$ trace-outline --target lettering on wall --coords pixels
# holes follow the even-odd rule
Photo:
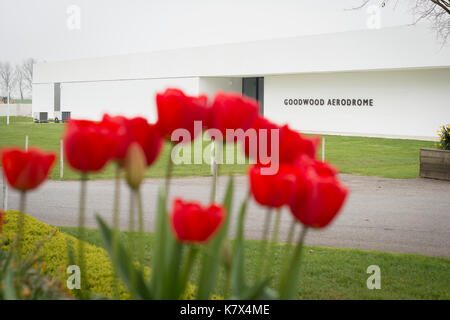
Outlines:
[[[366,107],[370,107],[374,106],[374,102],[372,98],[329,98],[325,99],[321,98],[284,98],[284,105],[289,106],[349,106]]]

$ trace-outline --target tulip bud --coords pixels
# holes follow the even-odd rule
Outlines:
[[[130,188],[137,190],[141,183],[144,178],[146,167],[146,158],[144,153],[141,147],[138,143],[132,143],[128,149],[125,160],[125,165],[124,165],[126,176],[126,180]]]

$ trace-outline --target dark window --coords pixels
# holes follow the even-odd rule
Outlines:
[[[250,97],[256,100],[260,103],[260,114],[263,115],[264,113],[264,78],[262,77],[254,77],[252,78],[243,78],[242,85],[242,91],[243,95]]]
[[[54,111],[60,111],[61,108],[60,107],[61,94],[60,93],[60,83],[54,83]]]

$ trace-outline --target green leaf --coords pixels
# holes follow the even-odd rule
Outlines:
[[[168,256],[165,263],[166,268],[164,268],[164,276],[165,280],[163,284],[163,294],[162,299],[178,299],[181,294],[177,291],[180,287],[180,276],[179,278],[182,254],[182,250],[183,246],[172,238],[170,233],[171,240],[166,240],[169,241],[169,249],[167,250]]]
[[[155,249],[155,253],[153,257],[152,271],[151,284],[150,286],[156,297],[161,297],[163,289],[162,285],[164,280],[163,278],[164,270],[164,263],[166,259],[166,251],[167,245],[166,240],[168,231],[167,224],[166,201],[166,197],[164,191],[163,193],[160,188],[158,195],[157,208],[157,212],[155,228],[155,238],[156,244]]]
[[[268,286],[271,280],[269,276],[267,279],[261,280],[257,282],[252,286],[242,291],[237,295],[233,296],[233,299],[244,300],[273,300],[278,299],[278,293],[274,290],[269,288]]]
[[[182,246],[176,241],[170,228],[170,223],[166,205],[166,195],[161,188],[158,197],[155,233],[156,245],[155,254],[153,258],[152,274],[158,276],[152,276],[151,281],[151,285],[152,291],[158,299],[171,299],[178,298],[176,295],[178,284],[178,278],[176,275],[178,274],[181,258]]]
[[[122,280],[129,290],[134,299],[153,299],[153,295],[150,289],[145,282],[145,278],[140,268],[135,266],[132,257],[128,255],[128,253],[121,243],[117,243],[116,249],[113,242],[114,240],[114,235],[111,229],[105,223],[100,216],[96,216],[102,235],[106,250],[107,250],[111,257],[116,271],[120,276]]]
[[[68,265],[77,265],[76,259],[75,256],[75,252],[72,241],[70,239],[66,239],[66,243],[68,259]],[[75,289],[74,292],[77,298],[81,300],[85,298],[85,296],[82,290]]]
[[[231,273],[230,277],[232,293],[233,296],[237,296],[246,289],[246,281],[244,263],[244,224],[248,201],[249,197],[246,197],[241,205],[238,221],[236,239],[235,237],[233,252],[233,259],[231,269]]]
[[[66,244],[68,260],[68,265],[72,265],[76,264],[75,257],[75,255],[72,240],[68,238],[67,240],[66,238]]]
[[[282,276],[282,280],[280,284],[280,288],[279,292],[280,296],[280,299],[284,300],[297,299],[297,291],[299,279],[299,271],[301,263],[301,259],[303,248],[304,239],[306,235],[307,227],[303,226],[299,239],[294,252],[292,256],[289,269],[285,270],[284,274]]]
[[[223,203],[227,213],[223,225],[219,231],[214,237],[208,245],[204,248],[201,263],[201,270],[198,288],[197,297],[198,299],[205,300],[209,299],[216,282],[218,276],[223,242],[227,234],[230,221],[231,213],[234,184],[232,175],[230,176],[226,192]]]
[[[0,258],[4,259],[4,261],[2,261],[3,266],[0,272],[0,275],[4,275],[6,273],[10,266],[10,263],[13,258],[13,250],[4,251],[6,252],[6,259],[5,259],[2,257]],[[1,251],[0,253],[2,253]]]
[[[4,298],[7,300],[17,300],[18,298],[16,294],[16,290],[14,284],[14,277],[13,272],[11,268],[9,268],[6,271],[4,283],[5,288],[4,289]]]
[[[184,264],[183,269],[180,273],[179,279],[178,282],[177,293],[178,299],[185,291],[186,287],[189,280],[189,276],[195,261],[196,256],[199,250],[198,246],[194,245],[189,245],[188,248],[187,256]]]

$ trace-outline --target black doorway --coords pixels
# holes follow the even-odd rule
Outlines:
[[[242,83],[242,94],[246,96],[250,97],[256,100],[260,103],[260,114],[264,116],[264,78],[262,77],[252,77],[248,78],[243,78]]]
[[[61,84],[59,83],[54,83],[54,111],[60,111],[61,101]]]

